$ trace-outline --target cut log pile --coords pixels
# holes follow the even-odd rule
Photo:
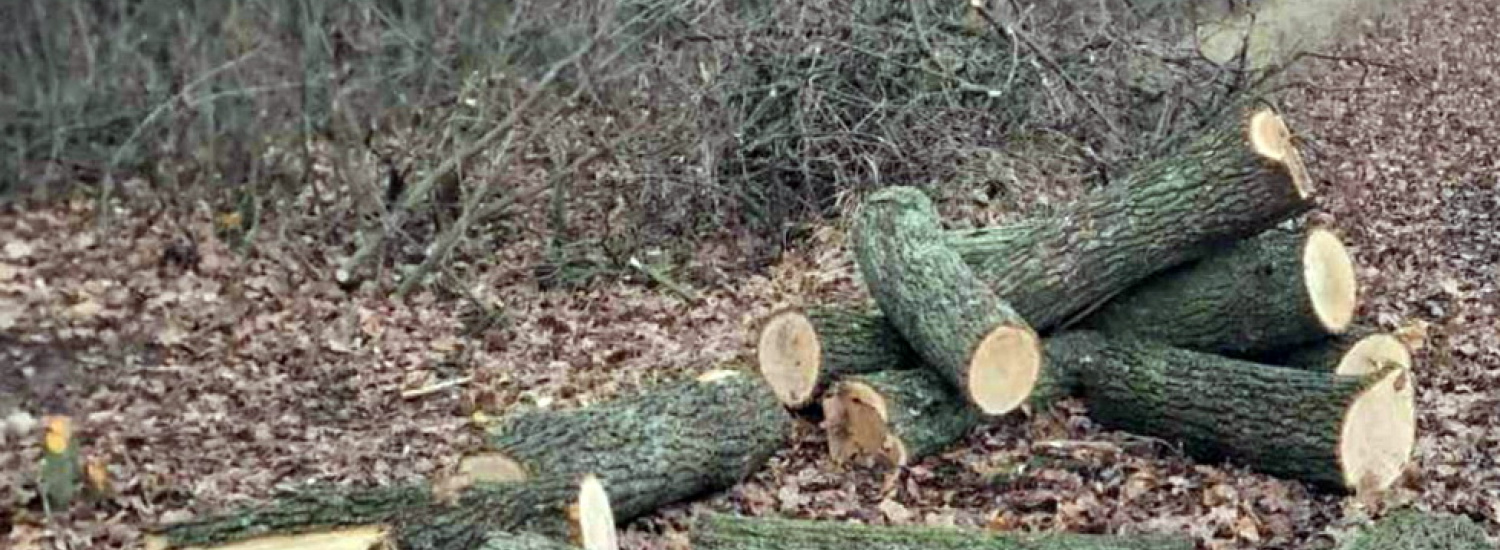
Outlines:
[[[792,433],[793,413],[821,407],[832,457],[840,462],[868,456],[903,466],[951,446],[975,427],[1016,409],[1040,410],[1063,398],[1079,398],[1101,425],[1171,441],[1201,461],[1235,460],[1264,472],[1338,490],[1379,491],[1391,486],[1405,469],[1415,440],[1412,361],[1407,339],[1356,323],[1356,269],[1333,228],[1295,222],[1310,205],[1310,184],[1299,154],[1280,116],[1263,109],[1228,119],[1166,157],[1146,163],[1130,176],[1048,216],[1004,227],[946,232],[931,201],[917,189],[891,186],[868,197],[856,216],[851,245],[874,304],[784,309],[761,322],[757,354],[760,378],[728,369],[582,409],[521,413],[487,428],[484,449],[462,459],[453,471],[431,482],[369,489],[315,490],[256,508],[161,527],[150,540],[153,548],[372,548],[433,549],[616,548],[615,527],[663,507],[731,487],[759,469]],[[707,515],[697,525],[696,546],[709,549],[1192,548],[1182,536],[1015,534],[921,527],[888,527]]]
[[[1415,440],[1411,354],[1400,337],[1356,324],[1357,295],[1354,263],[1334,229],[1297,219],[1311,206],[1310,183],[1290,132],[1278,115],[1263,108],[1226,121],[1167,157],[1152,161],[1128,177],[1050,215],[1008,226],[943,232],[931,202],[917,189],[892,186],[869,196],[851,232],[852,249],[876,305],[780,310],[765,323],[758,351],[762,374],[788,408],[800,411],[821,400],[831,453],[837,461],[872,455],[901,466],[947,447],[989,417],[1019,406],[1037,411],[1064,397],[1080,397],[1092,417],[1104,426],[1172,441],[1200,461],[1232,460],[1267,473],[1343,490],[1384,490],[1401,476]]]

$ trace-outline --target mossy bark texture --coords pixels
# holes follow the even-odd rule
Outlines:
[[[1480,525],[1465,517],[1455,515],[1424,513],[1409,509],[1396,512],[1383,518],[1350,539],[1339,548],[1343,550],[1484,550],[1495,548],[1487,540],[1485,530]]]
[[[922,191],[908,187],[889,187],[874,194],[861,206],[853,236],[853,249],[863,277],[872,295],[891,323],[930,368],[942,375],[972,402],[982,402],[982,397],[969,394],[973,355],[981,342],[993,331],[1005,325],[1026,326],[1011,307],[981,282],[957,254],[946,246],[934,206]]]
[[[1077,376],[1090,416],[1108,427],[1181,443],[1188,454],[1203,461],[1233,459],[1265,473],[1341,489],[1346,487],[1339,456],[1340,436],[1346,412],[1372,379],[1281,368],[1180,349],[1132,337],[1107,337],[1095,332],[1077,331],[1058,335],[1047,342],[1048,359],[1064,365]]]
[[[816,331],[821,347],[820,367],[813,397],[821,395],[828,385],[842,377],[888,370],[918,368],[922,366],[920,358],[895,329],[881,316],[877,308],[872,306],[861,308],[820,307],[810,308],[803,312]]]
[[[1102,303],[1152,274],[1213,253],[1219,246],[1255,235],[1307,208],[1309,203],[1286,165],[1258,155],[1248,140],[1246,118],[1231,116],[1172,153],[1143,165],[1124,179],[1088,195],[1055,215],[1010,226],[951,232],[943,238],[1001,298],[1007,300],[1037,331],[1048,331]]]
[[[732,486],[760,467],[770,455],[783,446],[790,435],[792,419],[768,387],[754,374],[730,371],[734,374],[709,380],[693,380],[670,384],[641,394],[574,410],[524,413],[510,418],[488,431],[487,447],[520,463],[531,474],[561,475],[597,474],[608,491],[618,521],[624,521],[671,503]]]
[[[1084,321],[1083,326],[1101,332],[1147,338],[1183,348],[1238,357],[1249,357],[1329,337],[1330,333],[1314,311],[1305,276],[1303,249],[1307,233],[1302,231],[1274,229],[1198,261],[1161,273],[1116,297]]]
[[[565,543],[557,539],[530,533],[515,533],[493,532],[486,535],[486,540],[478,550],[578,550],[576,546]]]
[[[387,525],[391,530],[387,538],[403,550],[473,549],[482,547],[495,531],[527,531],[563,539],[570,534],[566,508],[578,499],[578,480],[572,476],[553,476],[520,483],[502,484],[478,484],[463,489],[448,499],[434,498],[432,488],[422,484],[362,490],[333,490],[307,493],[281,499],[268,505],[167,526],[160,533],[171,548],[214,545],[271,535],[295,535],[363,525]]]
[[[838,550],[853,548],[864,550],[1169,550],[1189,550],[1194,547],[1192,541],[1182,537],[1152,535],[1004,534],[955,528],[906,526],[872,526],[843,522],[740,517],[710,513],[699,520],[694,538],[696,548],[707,550]]]

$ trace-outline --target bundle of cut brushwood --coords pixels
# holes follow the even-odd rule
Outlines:
[[[1231,116],[1166,157],[1149,161],[1124,180],[1098,190],[1049,216],[1002,227],[944,231],[932,203],[916,189],[894,186],[872,194],[861,207],[851,233],[852,250],[875,304],[787,309],[774,313],[762,323],[757,353],[762,374],[783,404],[795,411],[820,406],[835,459],[874,455],[900,466],[947,447],[985,419],[1018,408],[1039,409],[1062,397],[1081,397],[1091,416],[1105,426],[1170,440],[1199,460],[1232,460],[1269,473],[1342,490],[1383,490],[1395,482],[1408,461],[1415,438],[1411,357],[1401,338],[1353,323],[1357,302],[1353,262],[1333,228],[1297,220],[1311,205],[1311,184],[1289,129],[1273,110],[1257,109]]]

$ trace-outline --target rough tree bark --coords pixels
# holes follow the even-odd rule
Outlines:
[[[525,413],[508,419],[488,431],[488,452],[466,459],[465,464],[484,462],[471,470],[487,472],[480,480],[525,479],[529,476],[592,473],[601,477],[609,491],[617,514],[633,517],[671,503],[730,487],[758,469],[770,455],[783,446],[789,436],[793,421],[759,377],[732,370],[722,370],[640,394],[576,410]]]
[[[1078,331],[1055,336],[1047,341],[1048,359],[1065,364],[1076,376],[1091,417],[1109,427],[1179,442],[1190,455],[1205,460],[1232,459],[1269,474],[1358,491],[1384,489],[1392,485],[1409,459],[1415,440],[1414,404],[1410,371],[1386,368],[1373,374],[1357,377],[1274,367],[1176,348],[1132,337],[1107,337],[1096,332]]]
[[[1155,276],[1117,296],[1083,322],[1084,327],[1101,332],[1147,338],[1178,347],[1239,357],[1250,357],[1325,338],[1347,330],[1356,306],[1356,286],[1352,261],[1339,239],[1328,229],[1315,227],[1305,230],[1274,229],[1238,243],[1227,250]]]
[[[1055,215],[1006,227],[950,232],[945,240],[988,285],[1038,331],[1048,331],[1103,304],[1106,300],[1155,273],[1211,253],[1224,244],[1255,235],[1307,208],[1311,189],[1305,167],[1280,116],[1265,110],[1228,118],[1168,156],[1147,163],[1123,180],[1090,194]]]
[[[1340,546],[1341,550],[1480,550],[1495,548],[1487,540],[1485,530],[1479,524],[1462,516],[1424,513],[1408,509],[1387,515],[1354,536]]]
[[[781,310],[767,317],[760,332],[757,353],[761,374],[784,405],[795,410],[813,405],[833,380],[841,376],[921,366],[916,353],[890,324],[886,323],[875,307],[855,309],[822,307]]]
[[[252,539],[263,547],[305,547],[313,542],[345,544],[352,548],[391,544],[404,550],[477,549],[493,542],[506,548],[505,532],[528,532],[564,540],[573,539],[588,548],[606,547],[581,535],[597,531],[588,527],[602,517],[610,524],[617,516],[622,522],[651,510],[628,510],[619,515],[610,511],[606,500],[603,511],[580,496],[580,486],[597,486],[599,482],[575,476],[551,476],[520,483],[491,483],[445,482],[358,490],[331,490],[310,492],[278,500],[271,504],[163,527],[148,540],[148,548],[212,547]]]
[[[891,323],[930,368],[947,378],[984,415],[1000,415],[1020,405],[1031,392],[1041,365],[1040,347],[1036,333],[1003,301],[987,288],[945,243],[934,206],[920,190],[907,187],[890,187],[873,194],[862,204],[852,236],[854,252],[863,277],[874,299]]]
[[[867,550],[1191,550],[1195,545],[1185,537],[1153,535],[1014,534],[1006,534],[953,528],[914,526],[871,526],[842,522],[740,517],[718,514],[708,514],[699,519],[695,532],[695,548],[706,550],[840,550],[851,548]]]

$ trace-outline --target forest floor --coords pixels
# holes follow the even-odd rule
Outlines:
[[[783,304],[859,300],[861,293],[839,229],[828,226],[764,273],[727,274],[693,304],[636,283],[616,282],[577,292],[537,290],[529,268],[540,254],[537,242],[498,250],[502,267],[474,285],[479,299],[503,305],[503,322],[476,328],[464,308],[425,293],[397,300],[372,291],[345,292],[331,281],[333,255],[265,235],[246,256],[232,253],[213,238],[211,211],[172,212],[184,224],[175,229],[148,208],[121,207],[108,231],[99,231],[92,201],[75,199],[6,213],[0,221],[0,504],[0,538],[10,549],[134,547],[144,526],[257,501],[312,483],[373,484],[424,477],[449,466],[476,443],[471,413],[580,406],[748,356],[754,321]],[[1429,334],[1417,362],[1419,422],[1415,466],[1383,502],[1360,502],[1231,466],[1194,463],[1155,441],[1091,427],[1076,403],[1032,419],[1011,419],[980,430],[949,452],[912,466],[889,492],[867,475],[829,465],[815,426],[803,422],[793,444],[745,484],[701,503],[675,506],[630,525],[624,541],[631,548],[683,548],[686,519],[699,508],[885,523],[955,524],[1014,530],[1063,529],[1085,532],[1186,532],[1211,548],[1301,547],[1335,538],[1364,516],[1403,503],[1470,516],[1500,537],[1500,126],[1500,3],[1422,0],[1409,3],[1402,14],[1362,28],[1327,58],[1309,59],[1285,113],[1306,138],[1324,214],[1336,220],[1361,267],[1362,317],[1386,327],[1421,319]],[[44,517],[33,488],[43,411],[71,413],[85,454],[106,467],[113,485],[111,496]],[[185,234],[194,236],[200,261],[194,270],[164,262]],[[455,390],[408,398],[401,392],[462,376],[473,378]],[[705,250],[699,268],[736,253],[734,242]],[[39,343],[60,335],[68,344]]]

